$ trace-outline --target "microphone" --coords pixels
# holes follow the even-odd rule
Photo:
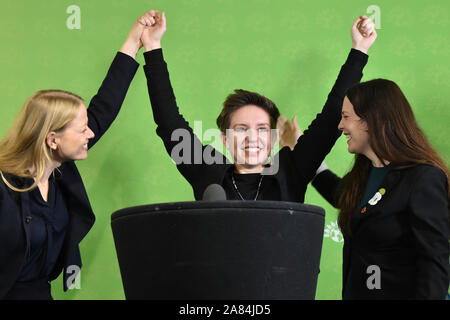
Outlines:
[[[202,200],[205,201],[216,201],[227,200],[225,191],[221,185],[217,184],[210,184],[205,190],[203,194]]]

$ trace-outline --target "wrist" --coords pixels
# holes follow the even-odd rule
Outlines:
[[[140,43],[139,42],[137,43],[134,41],[126,40],[119,51],[130,56],[134,59],[136,59],[137,52],[138,52],[140,47]]]
[[[144,48],[146,52],[149,51],[162,48],[161,47],[161,42],[159,41],[150,41],[152,42],[144,43]]]
[[[358,50],[366,54],[367,54],[368,50],[368,48],[364,46],[357,43],[353,43],[352,46],[353,49]]]

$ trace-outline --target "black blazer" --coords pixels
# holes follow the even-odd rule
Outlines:
[[[59,168],[60,173],[56,173],[56,181],[61,191],[69,213],[69,222],[63,247],[55,266],[50,275],[49,280],[55,280],[65,268],[63,285],[66,292],[67,288],[67,278],[73,274],[73,270],[66,270],[70,265],[81,267],[81,259],[78,245],[93,225],[95,218],[85,189],[80,175],[74,162],[70,161],[62,164]],[[25,217],[29,215],[28,210],[29,192],[16,192],[12,190],[0,178],[0,299],[5,296],[16,281],[25,261],[26,244]],[[94,132],[95,136],[88,144],[89,149],[97,142],[110,126],[119,112],[129,86],[138,68],[138,63],[128,55],[118,52],[115,57],[98,92],[92,99],[87,110],[88,116],[88,126]],[[4,174],[8,181],[19,188],[23,188],[32,184],[33,180],[16,177],[8,174]]]
[[[196,200],[201,200],[205,189],[211,184],[223,185],[224,177],[229,170],[233,170],[233,166],[226,157],[210,145],[204,146],[194,134],[187,121],[180,115],[170,80],[166,62],[164,61],[162,48],[144,53],[146,63],[144,70],[147,78],[148,88],[154,119],[157,125],[157,133],[161,138],[169,155],[176,150],[179,143],[186,143],[192,147],[188,151],[189,155],[183,154],[191,163],[177,163],[177,168],[193,188],[194,195]],[[278,157],[277,168],[274,164],[271,169],[277,170],[274,177],[279,189],[282,201],[303,202],[307,186],[325,157],[330,151],[341,132],[337,128],[341,118],[342,103],[346,92],[350,87],[358,83],[362,77],[362,71],[368,60],[368,56],[360,51],[352,49],[345,63],[342,67],[335,83],[321,112],[299,139],[293,151],[286,146],[274,157]],[[180,142],[176,139],[172,140],[172,134],[178,129],[183,129],[181,133],[185,133]],[[217,162],[209,164],[201,155],[210,155]]]
[[[442,170],[429,165],[419,165],[405,169],[395,169],[390,165],[389,170],[379,188],[385,188],[385,193],[375,205],[365,204],[366,212],[361,214],[364,209],[355,211],[351,219],[351,236],[344,236],[343,263],[343,291],[350,289],[351,299],[444,299],[448,291],[450,274],[449,259],[449,206],[447,178]],[[327,169],[313,180],[313,186],[336,208],[340,178]],[[366,282],[376,272],[367,268],[372,265],[380,267],[381,289],[369,289]],[[351,280],[347,282],[350,269],[351,269]]]

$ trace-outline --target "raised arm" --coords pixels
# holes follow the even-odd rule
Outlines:
[[[95,137],[89,141],[88,147],[91,148],[101,137],[107,130],[115,119],[120,110],[130,84],[136,72],[139,65],[135,60],[137,53],[142,46],[140,39],[145,27],[141,16],[134,23],[127,37],[120,50],[116,55],[96,95],[91,100],[88,109],[88,126],[94,132]]]
[[[148,90],[153,113],[154,120],[157,125],[157,133],[161,138],[168,153],[175,162],[180,173],[192,184],[198,185],[212,167],[211,164],[216,163],[225,163],[226,159],[222,154],[209,145],[203,146],[201,142],[196,136],[186,120],[182,116],[179,111],[174,93],[171,84],[166,62],[164,61],[163,52],[161,46],[161,40],[166,30],[166,19],[164,11],[160,16],[158,10],[152,10],[147,20],[151,25],[146,27],[143,33],[141,40],[146,52],[144,53],[145,63],[144,69],[147,80]]]
[[[352,48],[345,63],[342,67],[335,83],[332,88],[324,107],[305,131],[299,138],[292,152],[296,166],[302,180],[309,181],[314,177],[316,170],[334,145],[341,132],[338,127],[341,117],[342,105],[345,94],[348,89],[359,82],[362,77],[362,71],[367,62],[368,57],[366,53],[374,42],[377,36],[373,23],[367,17],[363,16],[355,20],[351,28],[352,44]]]

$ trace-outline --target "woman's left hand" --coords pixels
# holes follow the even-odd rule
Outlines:
[[[280,115],[277,121],[277,128],[279,131],[279,140],[282,147],[288,146],[292,151],[296,144],[298,139],[303,133],[298,125],[296,116],[295,115],[290,122],[284,115]]]

